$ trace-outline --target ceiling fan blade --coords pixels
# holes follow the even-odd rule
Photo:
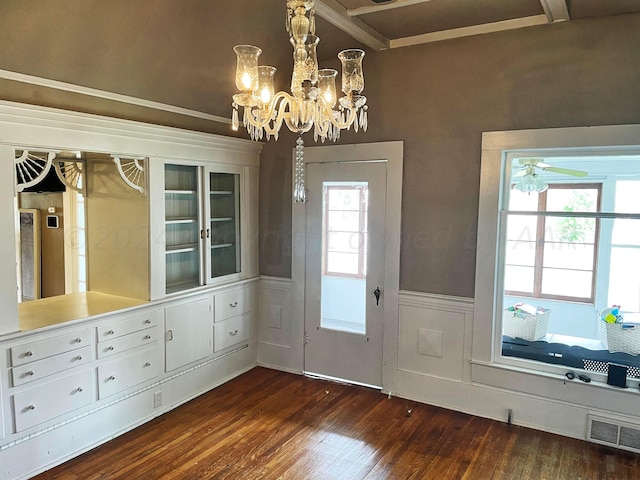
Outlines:
[[[577,170],[563,168],[557,167],[550,166],[546,167],[540,167],[545,171],[568,175],[576,176],[580,177],[584,177],[588,175],[588,172]]]
[[[526,174],[526,170],[519,170],[518,172],[513,175],[513,177],[521,177],[525,175]]]

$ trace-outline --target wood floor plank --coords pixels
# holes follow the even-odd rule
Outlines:
[[[143,480],[258,479],[331,480],[433,479],[442,480],[505,480],[548,479],[640,480],[640,455],[559,436],[382,395],[375,390],[305,377],[262,368],[255,369],[159,417],[136,429],[34,478],[38,480]]]

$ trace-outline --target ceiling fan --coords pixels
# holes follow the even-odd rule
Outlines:
[[[517,183],[512,187],[522,192],[529,193],[534,191],[539,193],[547,190],[548,184],[537,175],[536,169],[560,174],[581,177],[588,176],[587,172],[579,170],[556,167],[550,164],[545,163],[541,159],[531,158],[517,159],[521,169],[512,176],[517,177],[521,177]]]
[[[522,169],[513,175],[517,177],[528,175],[536,175],[536,169],[561,174],[580,177],[584,177],[588,175],[588,172],[579,170],[556,167],[550,164],[545,163],[541,159],[531,158],[522,158],[517,160],[521,168]]]

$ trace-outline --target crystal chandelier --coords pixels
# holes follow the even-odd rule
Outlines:
[[[538,192],[539,193],[546,191],[548,188],[548,184],[537,175],[533,166],[527,166],[525,173],[518,182],[514,185],[514,189],[524,193]]]
[[[258,66],[258,58],[262,50],[256,46],[240,45],[233,48],[237,56],[236,86],[240,92],[233,96],[232,128],[237,131],[239,127],[238,107],[243,107],[243,124],[253,140],[270,139],[271,135],[277,140],[279,131],[284,123],[291,131],[300,135],[297,140],[294,179],[294,201],[304,203],[306,195],[304,180],[304,144],[301,135],[313,129],[314,140],[338,140],[341,130],[353,127],[355,131],[367,129],[367,114],[366,97],[361,95],[364,88],[364,77],[362,67],[364,51],[357,49],[344,50],[337,55],[342,64],[342,91],[345,95],[337,99],[336,83],[337,71],[332,69],[318,69],[316,47],[320,40],[315,34],[315,17],[314,0],[287,0],[286,26],[293,49],[294,66],[291,81],[291,94],[283,91],[274,94],[273,80],[276,68],[269,66]]]

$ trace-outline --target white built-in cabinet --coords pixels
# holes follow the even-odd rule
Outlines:
[[[0,326],[0,480],[27,478],[159,415],[257,365],[256,309],[258,268],[258,185],[260,144],[239,139],[16,104],[0,101],[0,155],[5,169],[1,179],[12,179],[16,145],[54,151],[71,149],[137,159],[137,172],[144,177],[142,189],[118,196],[118,203],[134,194],[137,207],[130,212],[120,203],[109,204],[109,188],[126,189],[117,176],[99,184],[88,182],[90,188],[104,187],[108,191],[89,191],[86,198],[102,201],[106,220],[98,226],[108,233],[146,232],[130,246],[114,236],[113,249],[103,252],[98,265],[111,282],[94,280],[87,293],[112,296],[113,301],[99,300],[99,310],[89,308],[89,296],[65,296],[51,302],[52,322],[22,331],[16,305],[16,274],[9,268],[0,276],[0,307],[4,313]],[[0,233],[0,252],[9,259],[16,255],[15,236],[10,215],[5,216],[6,229]],[[0,197],[8,206],[15,201],[15,184],[4,180],[0,182]],[[122,277],[122,266],[135,261],[138,254],[144,255],[143,267]],[[120,277],[132,282],[117,282]]]
[[[170,294],[205,285],[233,281],[243,277],[253,268],[245,263],[251,255],[244,250],[250,248],[244,237],[253,238],[257,233],[251,219],[258,205],[251,199],[258,198],[247,193],[251,186],[257,190],[257,179],[251,177],[256,174],[249,167],[221,165],[165,162],[163,171],[164,189],[163,193],[164,221],[164,265],[165,293]]]

